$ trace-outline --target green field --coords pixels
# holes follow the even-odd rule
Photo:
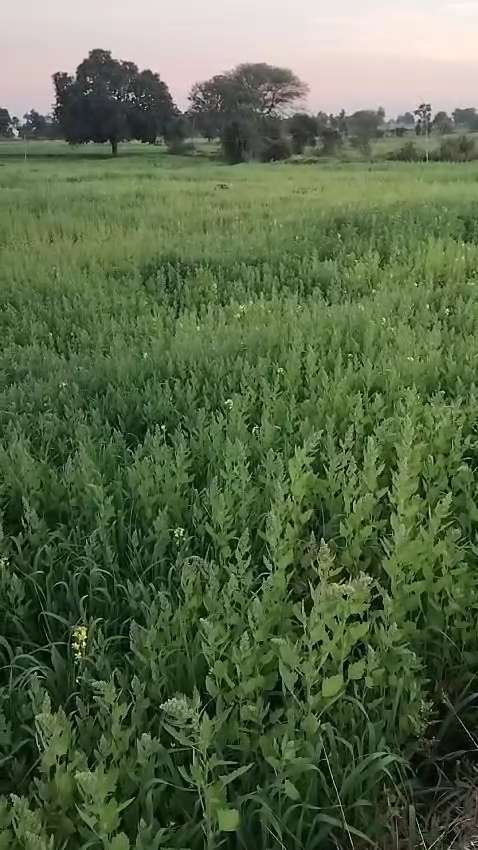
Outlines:
[[[453,846],[455,808],[442,824],[438,798],[461,785],[460,811],[473,782],[466,764],[477,719],[474,679],[478,664],[478,165],[249,165],[230,167],[197,158],[175,158],[155,148],[127,145],[114,162],[105,150],[29,145],[27,155],[15,144],[0,147],[0,511],[0,850],[240,850],[327,850],[332,847]]]

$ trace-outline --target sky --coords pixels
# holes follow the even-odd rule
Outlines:
[[[180,106],[187,107],[187,94],[193,82],[205,79],[244,61],[262,61],[289,67],[310,86],[307,108],[335,112],[383,106],[389,116],[411,109],[425,99],[438,110],[478,104],[478,49],[478,0],[333,0],[183,0],[18,0],[0,0],[0,105],[21,116],[32,107],[43,113],[50,110],[53,98],[51,75],[58,70],[72,72],[92,48],[110,49],[116,58],[129,60],[160,73]]]

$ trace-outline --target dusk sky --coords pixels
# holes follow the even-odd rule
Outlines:
[[[58,70],[73,71],[91,48],[110,49],[117,58],[130,60],[160,73],[180,106],[185,107],[190,84],[245,61],[261,61],[288,66],[310,85],[309,108],[339,111],[383,105],[390,115],[415,107],[422,98],[432,102],[435,109],[478,104],[478,50],[478,0],[387,0],[333,0],[190,0],[163,2],[156,0],[23,0],[18,2],[0,2],[0,104],[19,116],[33,107],[44,113],[52,107],[51,74]]]

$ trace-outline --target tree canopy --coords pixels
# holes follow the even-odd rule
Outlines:
[[[117,152],[119,142],[130,139],[152,142],[166,131],[168,123],[178,113],[168,88],[158,75],[150,70],[139,71],[137,66],[131,62],[114,59],[110,51],[97,49],[90,52],[88,56],[78,67],[74,76],[59,71],[53,76],[56,98],[54,114],[67,141],[76,145],[90,141],[99,143],[110,142],[114,156]]]
[[[272,66],[266,63],[244,63],[227,72],[217,75],[206,81],[197,83],[192,88],[189,96],[190,106],[190,114],[196,121],[197,128],[207,136],[221,135],[225,122],[238,119],[239,114],[264,118],[281,116],[288,107],[304,98],[309,88],[290,69]]]
[[[293,149],[295,153],[302,153],[305,147],[314,145],[319,134],[319,119],[306,113],[296,113],[288,120],[288,129],[292,139]]]
[[[8,110],[4,107],[0,107],[0,137],[7,138],[11,138],[13,135],[13,123]]]
[[[453,118],[455,126],[462,129],[467,129],[471,131],[478,131],[478,114],[476,108],[469,107],[467,108],[456,108],[453,114]]]
[[[348,127],[349,131],[352,135],[362,139],[370,140],[378,136],[381,128],[384,122],[385,113],[383,109],[379,108],[378,110],[359,110],[352,114],[347,120]]]

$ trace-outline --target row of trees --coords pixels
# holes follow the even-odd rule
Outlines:
[[[55,120],[52,115],[43,115],[33,109],[26,113],[21,120],[16,116],[10,116],[9,111],[5,108],[0,107],[0,138],[7,139],[11,139],[17,137],[22,137],[34,139],[59,139],[63,138],[61,128]]]
[[[462,131],[478,131],[478,115],[475,109],[456,109],[452,116],[440,111],[433,118],[431,104],[422,104],[413,112],[406,113],[393,122],[386,122],[385,109],[361,110],[347,116],[344,110],[337,115],[296,113],[290,116],[291,111],[307,96],[308,88],[291,70],[262,63],[244,63],[231,70],[194,85],[189,96],[189,109],[183,114],[177,107],[166,84],[159,75],[148,69],[140,71],[134,63],[113,58],[111,52],[98,49],[90,52],[73,75],[62,72],[54,73],[55,104],[52,116],[43,116],[34,110],[24,116],[23,123],[8,114],[7,109],[0,109],[0,135],[7,138],[18,134],[31,138],[64,138],[74,145],[88,142],[109,143],[115,156],[121,141],[131,139],[152,143],[161,137],[173,145],[181,144],[189,136],[201,134],[210,139],[220,138],[226,159],[236,162],[252,157],[267,159],[278,158],[286,154],[289,144],[296,153],[320,139],[325,148],[332,148],[348,136],[356,146],[367,146],[371,140],[387,133],[402,135],[409,131],[421,134],[450,132],[456,128]]]

